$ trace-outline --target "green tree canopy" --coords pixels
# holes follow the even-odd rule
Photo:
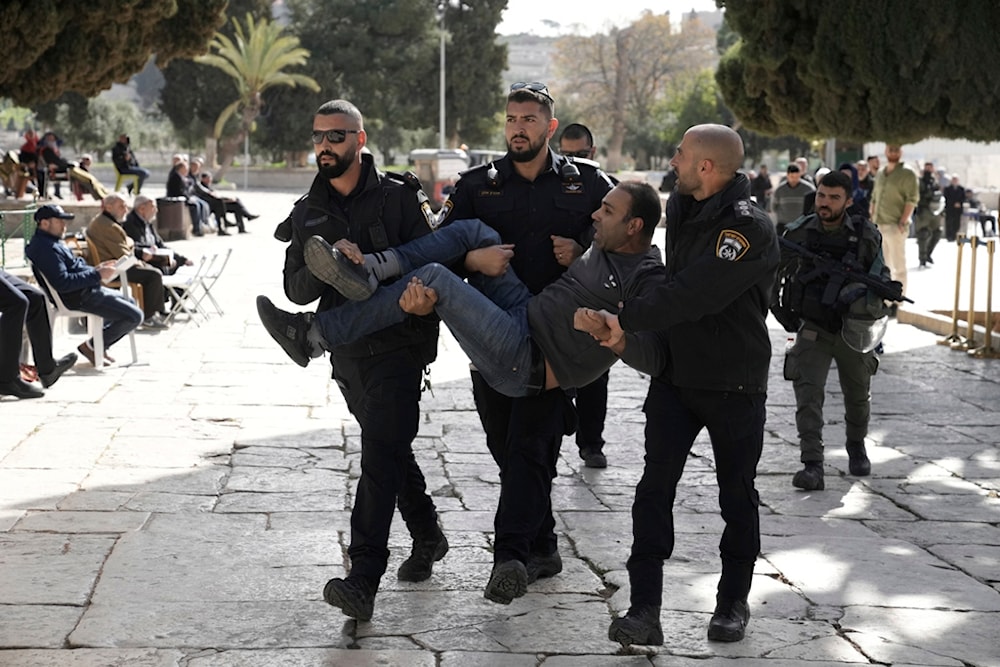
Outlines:
[[[143,69],[150,55],[155,53],[161,65],[176,57],[195,55],[206,51],[209,41],[222,22],[227,0],[90,0],[83,2],[60,0],[14,0],[0,3],[0,23],[2,27],[5,59],[0,72],[0,97],[9,97],[19,105],[30,106],[59,97],[63,92],[72,91],[89,98]]]
[[[232,38],[218,32],[211,43],[213,53],[197,57],[198,62],[216,67],[231,77],[236,84],[237,98],[223,109],[215,123],[213,135],[221,139],[228,119],[238,117],[239,132],[226,138],[222,148],[218,175],[220,179],[235,153],[236,145],[250,133],[263,105],[263,93],[273,87],[303,87],[316,92],[320,90],[319,84],[307,75],[288,70],[306,64],[310,52],[300,47],[298,37],[285,34],[281,26],[264,18],[256,19],[248,12],[245,27],[233,18],[235,34]]]
[[[1000,138],[1000,53],[994,47],[996,26],[1000,24],[1000,4],[993,0],[967,0],[961,3],[933,2],[914,3],[910,0],[846,0],[840,3],[812,2],[808,0],[717,0],[740,40],[725,54],[716,75],[728,105],[745,126],[768,135],[795,134],[808,139],[833,136],[858,142],[879,140],[905,144],[931,136],[987,141]]]

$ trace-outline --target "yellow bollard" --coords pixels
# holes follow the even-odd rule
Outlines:
[[[957,250],[956,275],[955,278],[955,292],[952,319],[952,330],[950,335],[936,342],[940,345],[954,346],[953,345],[965,342],[958,333],[958,312],[960,300],[960,292],[963,246],[967,241],[964,235],[959,234],[956,238]]]
[[[993,313],[992,306],[994,257],[996,241],[992,239],[985,243],[987,248],[988,262],[987,303],[985,325],[985,338],[983,346],[970,350],[969,354],[977,358],[989,358],[991,359],[1000,358],[1000,351],[993,349],[992,344],[993,335],[992,328]]]

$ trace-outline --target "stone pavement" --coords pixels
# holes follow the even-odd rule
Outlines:
[[[827,490],[808,494],[791,488],[791,474],[799,468],[791,386],[780,377],[785,332],[775,327],[767,430],[758,479],[763,545],[750,602],[753,615],[746,640],[735,644],[708,643],[705,634],[719,568],[717,550],[721,528],[710,446],[703,436],[692,453],[677,499],[677,551],[665,567],[664,647],[623,649],[605,638],[610,617],[627,607],[631,498],[641,472],[644,378],[626,367],[613,368],[606,430],[608,469],[584,469],[571,438],[566,438],[553,494],[565,570],[506,607],[484,600],[499,480],[473,408],[465,358],[450,337],[443,336],[415,447],[452,548],[427,582],[399,583],[393,574],[410,547],[401,522],[394,522],[391,558],[371,623],[355,623],[321,600],[324,581],[345,574],[350,509],[359,467],[358,430],[322,360],[302,370],[286,359],[257,321],[253,297],[262,292],[284,305],[280,274],[284,249],[269,233],[296,197],[287,194],[247,193],[247,205],[266,214],[245,235],[173,243],[189,256],[234,247],[231,263],[215,290],[226,312],[200,324],[181,321],[163,333],[137,333],[141,364],[98,372],[83,366],[71,371],[40,400],[0,400],[0,666],[295,667],[316,665],[443,666],[665,666],[885,664],[923,666],[1000,665],[1000,366],[934,344],[938,336],[893,321],[875,381],[870,448],[872,477],[847,477],[839,390],[830,383]],[[939,250],[939,267],[910,282],[927,307],[940,298],[949,309],[952,289],[947,246]],[[81,337],[57,335],[56,353],[72,350]]]

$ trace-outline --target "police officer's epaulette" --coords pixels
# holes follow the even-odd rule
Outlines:
[[[785,233],[797,229],[805,224],[805,223],[811,216],[816,214],[810,214],[806,215],[802,215],[786,225],[785,226]]]
[[[600,164],[596,161],[591,159],[579,157],[571,156],[565,156],[567,160],[575,164],[580,165],[585,165],[594,169],[599,169],[601,168]]]
[[[733,202],[733,210],[734,214],[737,219],[755,219],[754,210],[755,205],[753,201],[749,199],[738,199]]]
[[[404,185],[415,191],[423,190],[419,179],[413,171],[409,170],[403,173],[388,171],[383,172],[387,178]]]

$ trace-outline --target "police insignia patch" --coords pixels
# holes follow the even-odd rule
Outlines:
[[[750,245],[745,236],[736,231],[727,229],[722,231],[717,239],[716,250],[716,257],[729,261],[738,261],[749,250]]]
[[[447,218],[454,206],[454,202],[449,199],[444,201],[442,207],[438,213],[436,220],[438,226]]]

